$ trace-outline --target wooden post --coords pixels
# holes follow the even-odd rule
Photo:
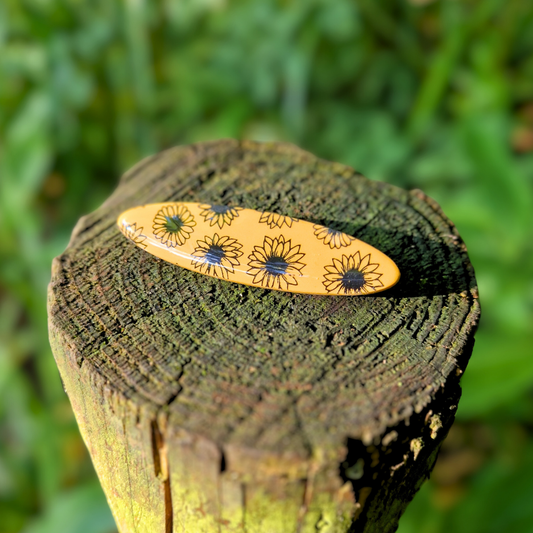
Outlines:
[[[174,148],[144,160],[124,175],[115,193],[95,212],[79,220],[66,252],[54,260],[49,296],[49,328],[53,352],[82,433],[121,533],[213,533],[217,532],[290,533],[394,532],[402,512],[431,470],[440,444],[453,421],[460,393],[459,380],[469,358],[480,311],[474,274],[462,240],[435,202],[419,191],[407,192],[387,184],[367,180],[347,166],[321,160],[291,145],[227,140]],[[395,261],[403,274],[399,284],[389,291],[368,297],[314,296],[277,292],[225,282],[173,266],[150,255],[125,240],[114,223],[119,212],[144,203],[178,200],[237,205],[281,213],[343,230],[380,249]]]

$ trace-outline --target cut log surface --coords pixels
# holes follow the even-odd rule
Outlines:
[[[472,350],[474,333],[480,313],[473,270],[459,234],[435,202],[423,194],[368,180],[349,167],[320,159],[289,144],[244,142],[228,140],[174,148],[143,160],[123,176],[116,191],[97,211],[79,220],[66,251],[55,259],[49,293],[49,328],[53,352],[82,433],[121,533],[222,532],[272,533],[365,531],[383,533],[396,531],[399,517],[433,466],[439,446],[452,423],[460,394],[459,381]],[[273,291],[215,279],[166,263],[135,246],[120,234],[115,222],[119,213],[136,205],[170,201],[214,203],[275,212],[341,230],[381,250],[397,263],[402,280],[393,289],[371,296],[315,296]]]

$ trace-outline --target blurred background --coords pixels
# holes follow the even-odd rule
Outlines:
[[[119,175],[142,157],[173,145],[226,137],[292,141],[322,157],[351,165],[373,180],[383,180],[405,188],[420,188],[438,201],[466,241],[479,283],[483,314],[472,359],[462,382],[464,391],[455,424],[444,445],[431,480],[424,485],[400,522],[400,533],[533,532],[533,2],[519,0],[1,0],[0,15],[0,533],[111,533],[116,530],[65,396],[47,340],[46,291],[52,258],[64,250],[74,223],[83,214],[95,209],[115,187]]]

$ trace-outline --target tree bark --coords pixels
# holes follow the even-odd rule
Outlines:
[[[434,201],[419,191],[408,192],[390,185],[368,180],[345,165],[324,161],[289,144],[244,142],[227,140],[174,148],[143,160],[123,176],[116,191],[97,211],[79,220],[66,251],[54,261],[49,294],[49,329],[53,352],[82,433],[121,533],[220,532],[273,533],[395,532],[402,512],[431,470],[440,445],[453,421],[460,393],[459,379],[469,359],[480,312],[473,270],[459,234]],[[395,261],[403,275],[398,285],[373,297],[315,296],[272,291],[217,280],[159,260],[126,241],[114,223],[120,212],[138,204],[167,201],[190,201],[236,205],[288,215],[344,231],[380,249]]]

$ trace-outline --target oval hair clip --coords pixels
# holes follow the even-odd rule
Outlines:
[[[124,235],[138,246],[153,255],[181,267],[217,278],[247,285],[297,293],[329,295],[358,295],[375,293],[388,289],[398,282],[400,273],[395,263],[387,256],[375,248],[345,233],[288,216],[238,207],[209,204],[179,202],[143,205],[123,212],[117,219],[118,226]]]

